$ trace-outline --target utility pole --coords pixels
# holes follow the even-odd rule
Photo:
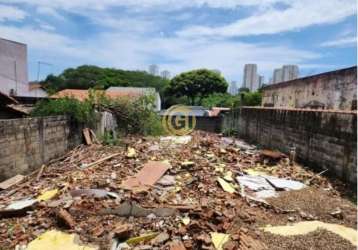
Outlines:
[[[14,67],[15,81],[15,95],[17,95],[17,90],[18,86],[17,79],[17,64],[15,59],[14,63]]]
[[[39,82],[40,75],[40,71],[41,65],[54,66],[51,64],[46,62],[38,61],[38,65],[37,76],[37,82]]]

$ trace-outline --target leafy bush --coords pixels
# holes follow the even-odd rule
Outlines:
[[[225,93],[216,93],[211,95],[210,95],[202,100],[201,105],[208,108],[217,107],[226,107],[231,108],[235,106],[235,102],[236,104],[239,100],[239,97],[237,96],[233,96],[229,94]]]
[[[93,124],[94,111],[93,104],[87,100],[83,102],[79,101],[76,99],[68,97],[64,97],[66,98],[54,99],[46,100],[38,102],[35,107],[31,114],[33,116],[43,116],[62,115],[66,115],[70,117],[80,123]]]
[[[163,129],[161,123],[160,117],[154,110],[154,96],[143,96],[132,100],[127,98],[113,99],[109,99],[105,97],[100,98],[100,108],[111,111],[115,116],[119,125],[121,132],[127,134],[157,135],[163,134]]]

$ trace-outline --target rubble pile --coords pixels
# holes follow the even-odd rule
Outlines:
[[[271,239],[266,229],[267,225],[278,226],[312,220],[343,225],[356,229],[356,206],[340,196],[342,186],[291,161],[289,157],[279,152],[259,149],[240,140],[196,131],[192,136],[150,138],[138,137],[124,138],[120,146],[82,145],[27,176],[8,180],[0,194],[0,249],[61,249],[59,239],[70,249],[167,249],[172,250],[195,249],[277,249],[277,239],[284,238],[286,246],[295,246],[306,237],[328,238],[332,235],[344,243],[340,249],[353,249],[356,245],[356,238],[349,241],[326,230],[310,232],[306,235],[290,236],[274,235]],[[323,209],[319,212],[322,200],[312,194],[318,194],[335,202],[326,202]],[[290,193],[294,194],[294,198],[290,200]]]

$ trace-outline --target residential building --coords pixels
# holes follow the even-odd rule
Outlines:
[[[299,74],[299,69],[297,65],[284,65],[282,66],[284,67],[275,69],[273,73],[273,81],[274,85],[276,83],[293,80],[298,78]]]
[[[126,87],[111,87],[104,91],[99,90],[95,93],[102,94],[108,97],[113,99],[122,98],[126,98],[130,99],[137,98],[147,95],[153,95],[155,98],[155,105],[154,109],[157,111],[161,111],[161,99],[159,93],[153,88]],[[73,89],[64,89],[51,96],[51,98],[56,98],[71,97],[83,101],[89,97],[89,90]]]
[[[273,84],[278,83],[283,81],[283,72],[281,68],[276,68],[278,69],[274,69],[272,81]]]
[[[26,44],[24,44],[0,38],[0,91],[7,95],[15,96],[16,98],[21,97],[38,98],[47,97],[47,94],[45,90],[43,90],[39,84],[35,85],[29,84],[28,80],[27,57],[27,48]]]
[[[332,110],[357,110],[357,66],[352,67],[305,77],[270,85],[263,88],[262,101],[262,106],[268,107],[287,108],[329,109]]]
[[[260,75],[259,74],[258,81],[258,88],[261,88],[263,86],[264,82],[264,76]]]
[[[247,88],[251,91],[254,91],[258,89],[258,80],[257,69],[257,65],[255,64],[245,64],[244,68],[243,85],[242,87]]]
[[[298,78],[299,72],[298,66],[296,65],[284,65],[282,68],[282,81],[288,81],[293,80],[297,78]]]
[[[27,52],[27,48],[26,44],[24,44],[0,38],[0,91],[5,94],[13,96],[17,98],[23,97],[28,98],[40,98],[47,97],[47,94],[45,90],[43,90],[39,84],[34,85],[29,83],[28,79]]]
[[[153,64],[149,66],[149,74],[157,76],[159,73],[159,69],[158,65]]]
[[[161,71],[161,77],[165,79],[170,79],[171,73],[170,75],[170,71],[166,70],[162,70],[164,71]]]
[[[238,89],[236,81],[232,81],[229,86],[228,92],[232,95],[236,95],[238,93]]]

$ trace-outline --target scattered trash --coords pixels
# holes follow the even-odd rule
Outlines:
[[[216,250],[223,250],[223,248],[224,244],[230,240],[230,235],[228,234],[221,233],[217,233],[213,232],[215,233],[210,233],[213,245],[215,246]]]
[[[28,244],[27,249],[28,250],[65,250],[63,249],[70,250],[96,250],[99,248],[87,246],[81,245],[77,242],[79,242],[78,236],[74,234],[69,234],[54,230],[52,230],[44,233]]]
[[[49,200],[53,198],[57,195],[59,190],[57,189],[52,189],[54,190],[43,191],[42,190],[41,195],[39,195],[36,199],[39,201],[45,201]]]
[[[235,187],[231,184],[227,182],[223,179],[219,177],[217,179],[219,183],[223,189],[225,191],[232,194],[236,192]]]
[[[128,177],[127,179],[122,182],[121,187],[125,189],[127,189],[135,191],[140,191],[147,190],[155,184],[165,173],[170,167],[170,164],[156,161],[151,161],[147,163],[143,165],[143,167],[136,175],[132,177]]]
[[[21,175],[17,175],[4,181],[0,183],[0,189],[5,190],[11,187],[20,183],[24,180],[25,176]]]
[[[122,153],[116,153],[111,155],[110,155],[99,160],[89,164],[82,164],[81,167],[83,169],[90,168],[95,166],[106,161],[111,159],[112,158],[117,156],[121,154]]]
[[[302,189],[306,187],[303,183],[296,181],[279,178],[271,176],[262,176],[277,190],[287,190],[285,191],[293,190],[297,190]]]
[[[65,224],[70,228],[74,229],[76,224],[74,219],[73,218],[65,209],[62,208],[61,207],[57,213],[58,218]]]
[[[101,189],[76,189],[70,191],[70,195],[73,197],[77,197],[86,196],[99,198],[108,197],[118,198],[119,196],[119,195],[113,192],[109,192],[105,190]]]
[[[136,152],[134,148],[130,147],[128,147],[127,151],[127,155],[125,155],[129,158],[134,158],[136,156]]]
[[[280,225],[289,221],[294,223],[304,220],[319,220],[323,222],[336,223],[352,228],[356,226],[356,206],[344,196],[346,187],[321,175],[315,173],[295,162],[290,164],[287,156],[275,161],[261,155],[261,151],[237,138],[223,142],[221,135],[195,131],[186,144],[176,143],[171,140],[163,141],[155,137],[129,136],[121,139],[121,145],[113,146],[96,144],[92,136],[92,146],[80,145],[57,159],[49,161],[46,165],[31,173],[20,183],[0,191],[0,249],[22,249],[37,236],[49,230],[63,228],[67,233],[76,232],[86,246],[91,248],[90,242],[102,249],[120,250],[129,249],[141,250],[162,249],[178,250],[191,249],[215,249],[221,245],[223,250],[277,249],[272,242],[266,241],[266,234],[289,241],[288,237],[278,236],[263,232],[260,228],[265,224]],[[211,233],[222,233],[225,244],[214,245]],[[347,242],[344,238],[324,230],[327,234],[327,243],[337,239]],[[141,236],[149,232],[157,232],[153,236],[141,238],[133,241],[133,236]],[[127,157],[127,147],[133,148],[136,153],[135,158]],[[46,195],[45,202],[39,202],[36,195]],[[55,197],[46,192],[59,189]],[[306,184],[310,180],[310,187],[294,190]],[[75,242],[75,250],[79,243]],[[133,244],[126,242],[131,239]]]
[[[173,241],[169,244],[170,250],[186,250],[185,246],[184,245],[181,241]]]
[[[300,222],[292,225],[282,226],[266,226],[263,231],[269,232],[273,234],[278,234],[284,236],[289,236],[307,234],[316,230],[320,229],[325,229],[336,234],[349,241],[355,246],[357,246],[357,230],[343,226],[342,225],[325,223],[320,221],[306,221]]]
[[[37,202],[37,200],[31,199],[26,199],[22,200],[14,202],[8,206],[7,205],[6,210],[19,210],[29,207],[33,205]]]
[[[170,235],[167,233],[160,233],[160,234],[155,237],[155,238],[151,240],[151,244],[154,245],[159,245],[165,243],[168,239],[169,241]]]
[[[157,184],[164,186],[172,186],[176,184],[175,176],[168,175],[164,175],[161,179],[160,178],[158,182],[157,180]]]
[[[145,234],[135,237],[129,239],[125,242],[129,245],[135,245],[140,243],[149,241],[153,239],[159,235],[159,233],[149,233]]]
[[[105,209],[101,211],[100,210],[100,214],[114,214],[123,217],[131,217],[129,216],[138,217],[146,217],[151,214],[153,214],[158,217],[167,217],[175,215],[177,211],[175,208],[166,207],[154,208],[148,209],[150,208],[144,208],[134,203],[126,202],[125,202],[115,209]]]
[[[190,218],[188,217],[183,217],[185,218],[181,218],[182,223],[185,225],[189,225],[190,223]]]
[[[188,136],[172,136],[160,137],[160,141],[162,142],[166,142],[178,144],[186,144],[190,142],[192,138],[193,137],[186,135]]]
[[[262,150],[261,153],[262,156],[265,157],[269,158],[273,160],[278,160],[286,156],[282,153],[278,151],[267,150],[266,148],[266,150]]]

